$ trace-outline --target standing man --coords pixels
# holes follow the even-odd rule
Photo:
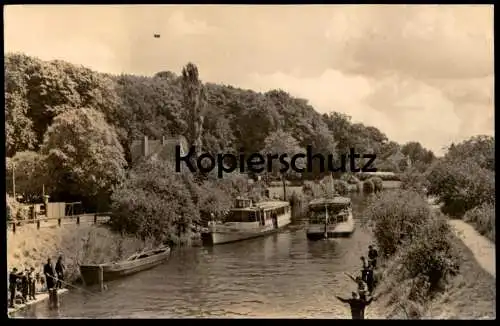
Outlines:
[[[36,280],[35,271],[34,267],[31,267],[28,275],[29,289],[29,299],[34,300],[36,300]]]
[[[63,260],[62,256],[59,256],[58,260],[55,267],[55,271],[57,275],[57,284],[56,288],[61,289],[62,287],[62,282],[60,281],[64,280],[64,273],[65,267],[62,261]]]
[[[365,271],[365,280],[369,294],[372,295],[374,288],[374,274],[373,265],[370,264]]]
[[[349,303],[351,310],[352,319],[364,319],[365,308],[372,302],[374,298],[370,297],[368,300],[360,298],[356,292],[352,292],[352,298],[346,299],[336,296],[336,298],[345,303]]]
[[[44,267],[44,274],[47,286],[48,291],[49,291],[55,287],[55,279],[54,281],[55,274],[53,266],[49,257]]]
[[[26,268],[22,276],[21,281],[22,294],[23,300],[24,302],[28,302],[30,298],[29,297],[29,270],[30,269]]]
[[[362,264],[361,277],[364,282],[367,282],[366,279],[367,270],[369,265],[366,260],[364,256],[361,257]]]
[[[15,307],[14,305],[16,297],[17,284],[19,276],[18,271],[16,267],[14,267],[9,275],[9,286],[10,298],[10,302],[9,306],[10,308],[14,308]]]
[[[355,282],[357,283],[358,287],[358,293],[360,298],[364,300],[366,299],[366,297],[368,290],[367,284],[364,282],[360,276],[354,277],[354,276],[347,273],[344,273]]]
[[[372,245],[369,245],[369,249],[368,254],[369,262],[373,267],[375,269],[377,264],[378,252]]]

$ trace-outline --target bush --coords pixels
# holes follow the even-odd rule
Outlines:
[[[494,242],[495,242],[495,206],[491,204],[483,204],[466,212],[463,219],[467,222],[469,222],[474,225],[476,229],[480,234],[485,236]]]
[[[428,186],[428,182],[426,178],[425,174],[420,172],[415,169],[410,169],[410,170],[401,175],[401,188],[408,190],[413,190],[423,194],[426,193]]]
[[[429,194],[434,195],[438,197],[439,203],[443,203],[443,212],[454,217],[461,217],[469,210],[484,203],[495,203],[495,174],[494,172],[481,167],[476,163],[472,161],[462,162],[452,162],[447,160],[443,160],[432,168],[428,175],[429,187]]]
[[[403,191],[399,192],[392,192],[382,193],[376,196],[365,210],[365,214],[374,224],[374,235],[381,250],[384,255],[389,256],[394,254],[403,241],[407,241],[413,237],[417,226],[428,222],[430,217],[430,210],[426,201],[421,195],[413,191]]]
[[[360,180],[355,176],[351,174],[345,173],[340,177],[340,180],[347,182],[349,184],[356,184],[360,182]]]
[[[114,191],[112,198],[113,202],[112,207],[113,212],[111,224],[115,229],[135,234],[143,238],[153,237],[160,241],[170,241],[176,243],[181,243],[189,237],[191,223],[199,220],[199,213],[197,205],[200,199],[196,199],[197,203],[193,203],[193,193],[197,190],[185,183],[186,179],[176,172],[169,163],[164,161],[143,161],[131,170],[128,177],[124,183]]]
[[[365,180],[363,183],[363,191],[366,193],[373,193],[375,190],[375,186],[372,180]]]
[[[360,193],[361,191],[362,193],[363,187],[363,182],[360,181],[356,183],[356,192]]]
[[[374,186],[374,190],[375,192],[379,192],[383,190],[383,182],[381,178],[379,177],[373,177],[368,180],[371,180]]]
[[[403,277],[407,278],[417,279],[421,278],[425,281],[419,285],[420,290],[424,290],[428,293],[444,289],[444,283],[449,275],[452,276],[458,272],[459,264],[459,256],[452,244],[452,234],[446,221],[441,214],[432,216],[426,223],[420,224],[416,227],[415,234],[410,241],[405,242],[405,247],[403,247],[402,264],[405,270]]]
[[[346,181],[340,180],[335,180],[334,183],[334,187],[335,191],[339,193],[341,195],[347,195],[349,192],[349,185]]]

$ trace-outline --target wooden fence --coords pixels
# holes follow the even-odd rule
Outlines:
[[[79,225],[83,223],[88,224],[99,224],[108,222],[110,218],[110,212],[104,212],[102,213],[97,213],[68,216],[52,218],[40,218],[20,220],[12,221],[8,221],[8,228],[14,233],[16,233],[16,230],[24,225],[32,224],[36,224],[37,229],[40,229],[42,227],[50,227],[57,226],[61,227],[62,225],[75,224]]]

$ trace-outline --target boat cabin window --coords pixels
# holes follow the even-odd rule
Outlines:
[[[226,217],[226,222],[253,222],[257,221],[257,219],[256,212],[252,211],[231,211]]]
[[[324,224],[327,212],[328,210],[328,224],[338,222],[342,222],[347,221],[347,217],[346,210],[349,207],[346,205],[337,205],[333,206],[329,206],[326,208],[323,206],[309,207],[309,223],[316,224]]]

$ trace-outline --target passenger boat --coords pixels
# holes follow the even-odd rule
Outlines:
[[[137,253],[122,261],[104,264],[80,265],[80,271],[82,278],[86,285],[90,285],[99,283],[99,277],[100,267],[102,267],[103,275],[103,281],[108,281],[129,275],[152,268],[162,263],[169,258],[171,249],[167,246],[151,250]]]
[[[208,224],[208,231],[202,234],[202,240],[205,245],[213,245],[229,243],[258,237],[273,233],[286,226],[291,223],[291,208],[289,202],[283,201],[265,201],[254,204],[250,199],[237,198],[234,207],[227,214],[222,222],[212,223]]]
[[[355,231],[355,225],[352,212],[352,206],[351,199],[347,197],[336,196],[332,198],[322,198],[311,201],[308,206],[308,217],[307,238],[310,240],[315,240],[350,236]]]

